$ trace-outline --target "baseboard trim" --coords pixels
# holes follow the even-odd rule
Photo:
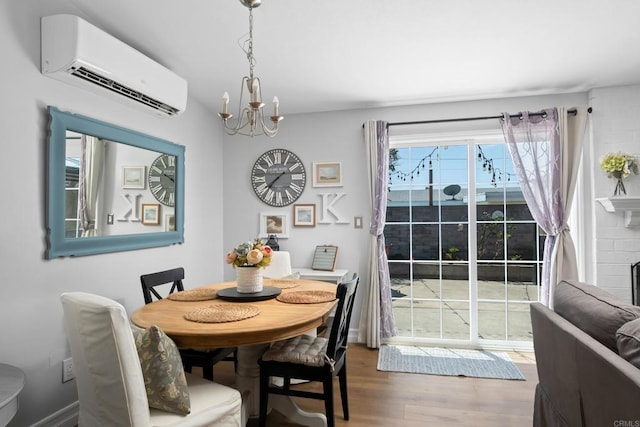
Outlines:
[[[74,427],[78,425],[79,409],[79,402],[77,401],[61,409],[32,425],[31,427]]]
[[[350,343],[359,343],[359,329],[350,328],[350,329],[348,333],[347,342]]]

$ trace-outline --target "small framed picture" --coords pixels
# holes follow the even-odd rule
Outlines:
[[[169,232],[174,231],[176,231],[175,226],[175,215],[173,214],[166,214],[165,217],[165,231]]]
[[[316,204],[294,204],[293,207],[294,218],[293,225],[301,227],[314,227],[316,224]]]
[[[142,224],[147,225],[160,225],[160,204],[148,204],[142,203]]]
[[[145,189],[145,178],[146,166],[122,166],[122,189]]]
[[[313,187],[338,187],[342,186],[341,162],[313,162]]]
[[[260,237],[267,238],[271,235],[274,235],[279,238],[288,238],[289,230],[289,214],[273,213],[260,213]]]

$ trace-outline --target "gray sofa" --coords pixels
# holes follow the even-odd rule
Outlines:
[[[531,304],[534,347],[539,380],[535,394],[533,426],[640,427],[640,307],[624,303],[598,287],[574,281],[562,281],[556,288],[554,295],[554,311],[538,303]]]

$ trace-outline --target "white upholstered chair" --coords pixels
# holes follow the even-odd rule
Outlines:
[[[79,292],[70,292],[61,295],[68,338],[74,363],[79,400],[79,427],[108,426],[204,426],[242,426],[245,421],[241,396],[237,390],[186,373],[191,409],[189,415],[181,415],[149,408],[142,370],[130,324],[124,308],[119,303],[101,296]]]
[[[265,268],[263,276],[266,278],[277,279],[282,278],[288,276],[292,274],[292,270],[290,257],[290,253],[286,251],[274,251],[269,266]]]

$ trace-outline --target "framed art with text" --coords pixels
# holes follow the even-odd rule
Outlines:
[[[323,246],[316,246],[313,259],[312,266],[312,270],[334,271],[337,258],[338,248],[337,246],[329,245]]]

